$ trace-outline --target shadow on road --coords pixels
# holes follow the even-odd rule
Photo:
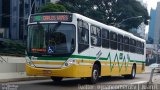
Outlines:
[[[80,85],[85,85],[85,84],[89,85],[89,82],[85,79],[75,79],[71,78],[73,79],[65,79],[60,82],[56,82],[52,81],[44,82],[36,83],[36,85],[43,85],[47,86],[45,85],[50,86],[63,86],[61,87],[65,86],[63,87],[68,87]],[[122,77],[118,76],[113,76],[115,77],[101,77],[97,83],[97,84],[101,83],[100,84],[106,83],[104,84],[108,83],[112,84],[109,82],[113,82],[114,85],[114,82],[118,81],[122,81],[120,80],[125,81],[123,80],[127,81],[131,79],[124,79],[124,77],[120,76]],[[134,79],[140,79],[138,77]]]
[[[136,80],[138,80],[142,77],[138,77],[132,80],[128,79],[124,79],[124,77],[120,76],[116,76],[112,77],[104,77],[100,78],[98,82],[97,83],[97,84],[92,85],[91,83],[90,85],[86,79],[71,78],[67,78],[58,83],[56,83],[50,79],[44,80],[42,80],[28,81],[17,84],[16,83],[15,81],[13,84],[13,85],[17,85],[18,87],[19,88],[14,90],[86,90],[86,87],[88,90],[88,88],[92,88],[94,85],[94,87],[105,84],[129,84],[129,82],[132,82]],[[93,88],[94,89],[90,89],[91,90],[95,89]],[[1,90],[1,87],[0,89]]]

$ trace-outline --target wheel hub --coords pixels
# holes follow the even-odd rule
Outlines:
[[[95,70],[93,72],[93,79],[96,80],[98,76],[98,72],[99,71]]]
[[[133,69],[132,76],[135,77],[135,72],[136,74],[135,70],[136,69]]]

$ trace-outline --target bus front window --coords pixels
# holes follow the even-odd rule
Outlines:
[[[73,52],[75,48],[75,29],[74,25],[62,24],[56,25],[58,24],[42,24],[40,28],[38,25],[31,25],[29,26],[28,37],[28,51],[32,53],[51,54],[50,55],[60,54],[64,54],[73,53]]]

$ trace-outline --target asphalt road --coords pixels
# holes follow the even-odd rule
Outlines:
[[[92,90],[96,88],[94,87],[105,85],[113,85],[118,84],[127,85],[131,84],[136,83],[147,81],[149,80],[150,74],[146,74],[147,73],[143,74],[139,74],[135,76],[137,77],[134,79],[124,79],[123,77],[117,76],[111,77],[107,79],[101,78],[97,84],[92,85],[88,84],[86,80],[77,79],[73,78],[68,78],[63,80],[62,82],[58,83],[54,83],[51,79],[45,80],[39,80],[25,81],[13,82],[5,83],[1,83],[0,88],[0,90]],[[99,88],[98,88],[99,90],[101,89]]]

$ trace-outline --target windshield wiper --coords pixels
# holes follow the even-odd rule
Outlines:
[[[49,31],[53,32],[58,31],[56,30],[60,27],[61,23],[62,22],[57,22],[59,23],[54,24],[56,25]]]
[[[61,24],[61,22],[59,22],[55,25],[54,30],[56,31],[59,27]]]
[[[39,29],[43,28],[42,24],[39,22],[37,22],[38,29]]]

